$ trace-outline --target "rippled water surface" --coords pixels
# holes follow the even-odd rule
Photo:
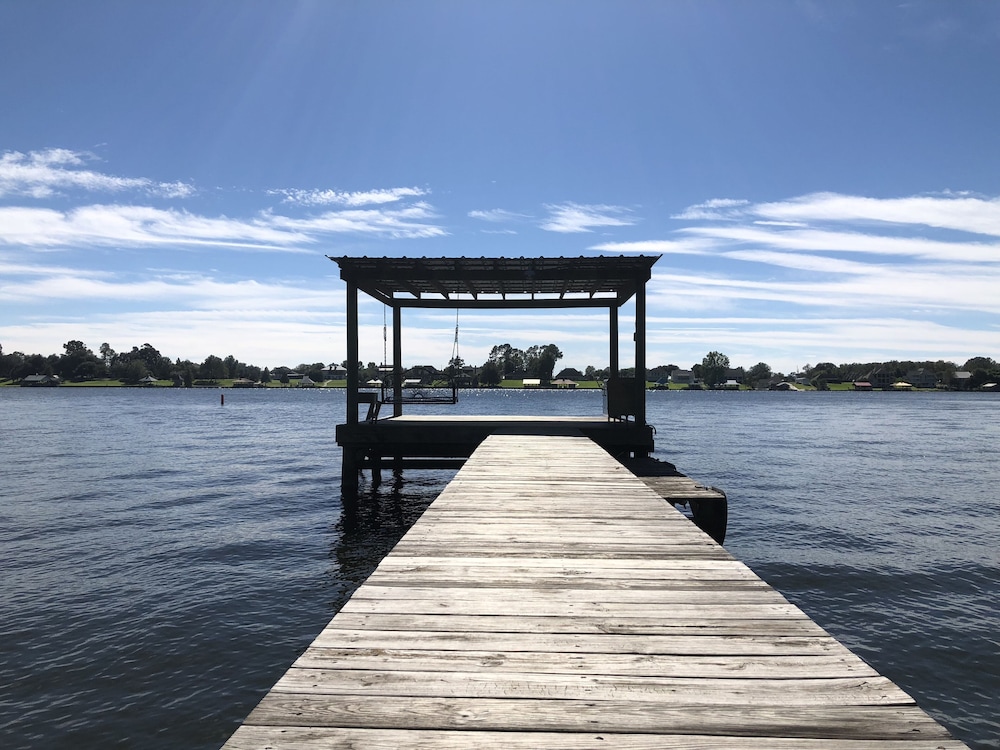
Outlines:
[[[373,501],[356,526],[344,526],[339,495],[340,456],[332,433],[345,412],[343,392],[328,390],[227,391],[223,407],[215,390],[0,389],[0,566],[0,748],[217,748],[451,477],[447,472],[409,472],[404,481],[363,488]],[[727,548],[908,693],[974,748],[1000,748],[1000,462],[995,461],[1000,401],[994,394],[650,392],[648,418],[657,428],[657,454],[698,480],[723,488],[731,498]],[[486,414],[599,414],[600,393],[476,391],[463,394],[458,406],[424,408]]]

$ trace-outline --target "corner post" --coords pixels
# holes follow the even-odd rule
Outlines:
[[[637,425],[646,426],[646,310],[645,282],[637,284],[635,298],[635,347],[636,421]]]
[[[401,317],[401,306],[393,306],[393,313],[393,416],[397,417],[403,415],[403,408],[402,397],[403,385]]]
[[[619,332],[618,309],[617,302],[611,304],[610,309],[610,333],[609,337],[610,343],[610,353],[609,378],[616,378],[620,376],[619,363]]]
[[[353,279],[347,279],[347,378],[346,382],[347,388],[347,424],[354,425],[359,423],[358,406],[359,377],[358,370],[359,344],[358,295],[358,289],[357,282]]]

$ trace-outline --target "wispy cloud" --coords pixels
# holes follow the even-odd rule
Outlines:
[[[444,228],[432,222],[440,216],[429,203],[419,202],[394,210],[372,209],[329,212],[312,217],[298,218],[268,214],[266,216],[269,225],[278,229],[304,233],[310,236],[328,233],[350,233],[375,235],[398,239],[406,239],[440,237],[449,234]]]
[[[212,247],[262,251],[305,252],[327,235],[336,234],[372,235],[390,238],[418,238],[444,236],[446,230],[430,222],[437,216],[429,205],[419,204],[396,210],[349,210],[302,218],[263,212],[249,219],[205,216],[181,210],[116,204],[84,206],[66,211],[50,208],[18,207],[0,207],[0,245],[52,248],[68,248],[94,246],[137,247],[143,246]]]
[[[91,246],[135,247],[172,245],[181,247],[207,246],[262,250],[300,251],[315,239],[307,232],[277,225],[273,218],[266,215],[249,220],[230,219],[225,217],[207,217],[174,209],[159,209],[146,206],[111,205],[91,205],[65,211],[49,208],[15,207],[0,208],[0,244],[19,246],[51,248],[75,248]]]
[[[321,206],[336,205],[350,207],[356,207],[392,203],[409,198],[416,198],[426,196],[429,191],[415,187],[401,187],[366,191],[348,192],[329,189],[314,189],[310,190],[294,189],[272,190],[267,192],[271,194],[284,196],[283,202],[304,206]]]
[[[615,253],[635,253],[690,254],[694,255],[705,254],[714,246],[710,242],[686,238],[679,240],[650,240],[602,243],[591,246],[587,249]]]
[[[163,208],[144,205],[146,197],[182,199],[195,193],[191,186],[180,182],[156,182],[147,178],[110,175],[86,167],[97,158],[82,152],[56,148],[26,153],[11,151],[0,154],[0,199],[7,199],[8,206],[0,207],[0,245],[38,248],[109,247],[204,247],[291,252],[303,252],[331,234],[348,234],[389,239],[439,237],[447,234],[430,203],[406,201],[428,194],[423,188],[405,187],[355,192],[330,191],[270,191],[285,196],[284,203],[306,206],[340,206],[344,208],[302,217],[263,210],[249,217],[211,216],[175,207]],[[127,194],[113,203],[79,204],[71,208],[24,205],[26,198],[42,200],[60,197],[71,191]],[[19,197],[21,205],[12,205]]]
[[[468,212],[468,217],[475,219],[492,223],[512,223],[526,220],[531,217],[527,215],[502,209],[491,209],[489,210],[473,210]]]
[[[546,205],[545,207],[549,212],[549,217],[540,225],[543,230],[564,233],[575,233],[592,232],[595,228],[634,225],[636,221],[628,208],[610,205],[585,205],[572,203]]]
[[[787,201],[756,204],[748,212],[765,219],[799,222],[870,222],[914,226],[922,226],[995,236],[1000,237],[1000,198],[986,198],[964,195],[915,196],[890,199],[881,199],[832,193],[818,193]]]
[[[714,240],[717,249],[730,245],[742,245],[792,251],[865,254],[873,256],[908,256],[927,260],[985,262],[1000,260],[1000,243],[965,242],[958,240],[934,240],[919,236],[900,236],[858,231],[835,231],[820,229],[795,229],[783,231],[754,224],[691,227],[680,230],[683,234],[694,236],[704,241]]]
[[[518,231],[508,226],[500,228],[495,225],[522,224],[532,218],[528,215],[501,209],[490,209],[488,210],[471,210],[466,214],[469,218],[485,222],[489,224],[492,228],[479,230],[482,234],[503,235],[517,235]]]
[[[305,306],[316,309],[331,309],[339,300],[331,298],[330,290],[309,287],[276,280],[265,282],[247,279],[223,280],[199,273],[126,274],[108,273],[83,277],[54,268],[46,275],[36,278],[15,279],[3,284],[2,290],[6,298],[12,300],[36,301],[43,300],[82,303],[88,301],[140,301],[147,304],[192,307],[231,311],[301,309]]]
[[[671,217],[680,220],[716,220],[735,219],[742,215],[744,208],[750,205],[749,201],[734,199],[714,199],[690,206],[683,211]]]
[[[685,334],[662,332],[660,344],[673,351],[691,351],[695,341],[707,341],[735,356],[758,349],[797,359],[819,356],[836,361],[929,357],[961,360],[977,354],[991,354],[1000,339],[1000,198],[947,193],[882,199],[829,193],[818,193],[775,202],[757,203],[727,199],[701,203],[674,216],[688,223],[661,241],[600,244],[594,249],[623,251],[646,250],[669,254],[655,269],[649,288],[651,317],[662,318],[672,310]],[[732,320],[742,314],[740,324],[718,326],[711,321]],[[681,260],[691,242],[699,257]],[[839,321],[824,329],[822,319]]]
[[[14,151],[7,151],[0,155],[0,198],[11,196],[22,196],[34,198],[50,198],[64,191],[73,190],[116,193],[126,191],[134,191],[169,198],[182,198],[195,194],[194,186],[181,182],[156,182],[147,178],[124,177],[111,175],[85,168],[86,163],[97,160],[91,154],[58,148],[26,153]]]
[[[818,261],[807,267],[805,262],[795,264],[796,270],[812,272],[801,276],[781,278],[740,275],[730,268],[726,274],[669,270],[658,272],[650,289],[660,305],[680,309],[735,310],[751,302],[778,303],[779,309],[795,315],[808,313],[814,315],[826,310],[849,312],[862,319],[911,312],[916,309],[926,310],[979,312],[994,315],[1000,314],[1000,299],[994,291],[1000,287],[1000,270],[979,267],[974,269],[952,268],[948,270],[948,283],[944,284],[940,273],[921,268],[902,268],[870,266]]]

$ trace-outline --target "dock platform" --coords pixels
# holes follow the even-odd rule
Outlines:
[[[589,438],[578,436],[493,435],[487,438],[438,497],[227,742],[226,750],[310,750],[322,748],[554,748],[558,749],[671,748],[948,750],[965,747],[915,705],[909,696],[834,639]]]
[[[653,451],[653,431],[650,426],[632,421],[610,420],[604,417],[488,416],[451,415],[447,416],[402,415],[337,425],[336,442],[343,447],[345,491],[355,483],[357,471],[370,470],[377,473],[382,467],[413,468],[459,468],[488,436],[498,434],[540,435],[585,435],[614,455],[648,454]]]

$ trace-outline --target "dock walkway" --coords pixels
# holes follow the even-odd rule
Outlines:
[[[430,507],[231,737],[225,749],[313,750],[320,748],[554,748],[568,750],[600,748],[882,749],[907,750],[965,748],[913,703],[911,698],[825,632],[587,437],[496,436],[487,439]]]

